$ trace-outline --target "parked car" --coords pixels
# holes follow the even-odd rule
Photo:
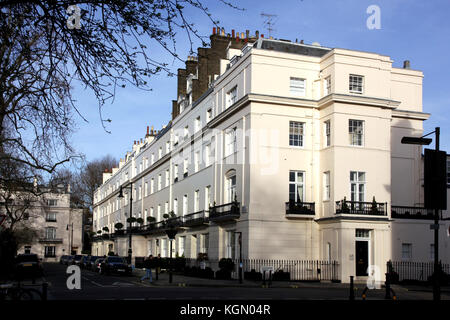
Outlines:
[[[101,264],[100,269],[101,267],[101,273],[104,274],[118,273],[121,274],[130,275],[131,273],[131,266],[129,266],[127,262],[124,258],[116,256],[107,256]]]
[[[79,265],[80,261],[82,257],[82,255],[75,255],[71,256],[71,259],[70,259],[68,264],[71,265]]]
[[[85,264],[85,269],[89,270],[93,270],[93,266],[96,260],[100,258],[99,256],[89,256]]]
[[[71,265],[75,256],[73,255],[69,255],[65,261],[65,265]]]
[[[59,261],[60,264],[65,264],[66,259],[67,261],[68,255],[62,255]]]
[[[105,258],[101,257],[99,258],[97,258],[93,264],[91,266],[91,271],[98,272],[100,273],[101,269],[101,264]]]
[[[81,267],[79,268],[85,269],[86,267],[86,265],[90,258],[91,257],[87,255],[83,255],[78,265]]]
[[[28,278],[39,277],[43,275],[43,269],[39,259],[36,254],[19,254],[15,260],[15,272],[17,277],[21,279]]]

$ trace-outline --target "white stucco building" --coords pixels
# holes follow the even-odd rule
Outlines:
[[[82,248],[82,209],[70,208],[70,186],[59,185],[52,189],[45,187],[38,187],[36,194],[21,192],[19,196],[13,198],[8,205],[11,211],[15,217],[23,217],[16,224],[14,228],[19,230],[25,227],[35,231],[36,234],[30,243],[22,244],[18,249],[18,254],[30,253],[37,254],[39,258],[46,262],[58,262],[61,255],[74,254],[81,254]],[[4,227],[9,227],[9,220],[7,217],[4,222]]]
[[[209,259],[238,258],[238,234],[242,234],[242,258],[266,259],[336,260],[340,265],[340,279],[345,282],[353,275],[365,277],[368,265],[376,265],[384,275],[387,260],[429,261],[434,236],[429,227],[431,220],[424,219],[422,177],[422,149],[417,146],[400,144],[402,136],[420,136],[423,132],[423,122],[431,116],[422,109],[422,72],[410,68],[407,60],[402,67],[394,67],[391,58],[382,54],[304,44],[233,33],[227,36],[222,30],[211,35],[211,48],[199,48],[197,57],[188,57],[185,68],[178,71],[178,98],[173,103],[172,121],[160,131],[148,130],[145,138],[135,142],[132,149],[120,162],[119,167],[104,173],[104,183],[96,191],[94,197],[94,231],[101,230],[106,226],[111,232],[118,221],[127,226],[126,219],[129,215],[129,194],[123,199],[117,198],[120,186],[128,187],[132,184],[134,217],[144,219],[144,226],[133,234],[133,256],[168,255],[168,238],[158,227],[164,213],[174,211],[183,225],[176,237],[173,253],[192,258],[207,252]],[[123,256],[127,255],[129,237],[116,235],[114,239],[94,241],[92,252],[100,255],[112,250]],[[450,262],[450,242],[446,232],[442,231],[440,241],[442,262]],[[442,230],[448,230],[449,221],[441,221]],[[149,216],[156,218],[156,224],[147,223]]]

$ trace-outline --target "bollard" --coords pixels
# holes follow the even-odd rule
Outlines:
[[[350,291],[349,300],[353,300],[355,299],[354,294],[354,285],[353,280],[354,276],[350,276]]]
[[[269,270],[269,281],[268,286],[271,286],[272,284],[272,270]]]
[[[385,299],[389,300],[391,299],[390,292],[391,291],[390,286],[390,275],[389,273],[385,273],[386,278],[385,285]]]
[[[266,285],[265,276],[266,271],[264,269],[263,274],[263,286],[265,286]]]
[[[42,300],[45,301],[47,300],[47,295],[48,283],[44,282],[43,284],[42,282]]]

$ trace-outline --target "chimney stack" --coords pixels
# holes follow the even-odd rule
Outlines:
[[[406,69],[410,69],[410,61],[409,60],[405,60],[403,64],[403,68]]]

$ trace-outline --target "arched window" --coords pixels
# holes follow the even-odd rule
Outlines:
[[[236,172],[235,170],[231,170],[226,173],[225,178],[226,176],[226,183],[225,187],[226,191],[225,197],[226,203],[230,203],[234,201],[236,196]]]

